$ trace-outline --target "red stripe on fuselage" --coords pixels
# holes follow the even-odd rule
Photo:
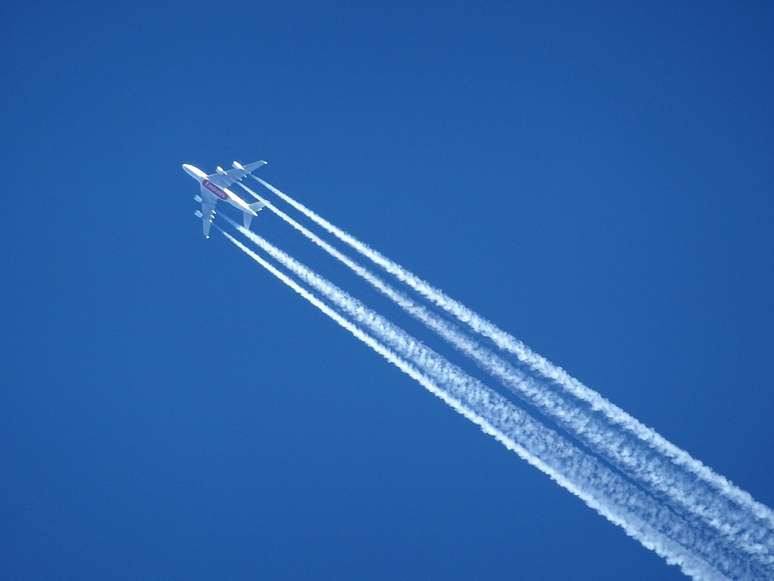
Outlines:
[[[204,186],[206,188],[218,197],[223,200],[227,200],[228,196],[222,189],[215,185],[211,182],[205,178],[202,183]]]

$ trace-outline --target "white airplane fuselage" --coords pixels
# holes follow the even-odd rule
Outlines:
[[[257,216],[257,213],[245,202],[242,199],[227,188],[222,188],[214,184],[207,179],[208,176],[201,169],[189,164],[182,164],[183,170],[200,183],[202,195],[208,195],[212,197],[214,201],[225,201],[241,211],[252,216]]]

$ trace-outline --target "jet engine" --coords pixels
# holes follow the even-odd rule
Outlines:
[[[193,197],[193,198],[197,203],[201,203],[202,201],[202,199],[198,194]]]

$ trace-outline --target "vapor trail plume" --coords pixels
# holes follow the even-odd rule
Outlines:
[[[623,410],[531,349],[522,342],[475,312],[343,230],[337,227],[277,188],[256,176],[251,177],[324,229],[388,272],[477,333],[488,338],[501,349],[514,355],[529,368],[589,405],[591,409],[602,414],[610,421],[645,443],[657,452],[702,480],[729,499],[765,522],[765,527],[771,531],[774,527],[774,514],[771,509],[753,499],[751,495],[667,440],[651,428],[643,424]],[[774,534],[769,532],[767,544],[770,548],[774,540]]]
[[[703,527],[696,527],[589,455],[583,453],[561,437],[409,335],[257,235],[252,235],[253,241],[301,279],[319,291],[359,325],[365,327],[399,356],[407,360],[438,387],[485,422],[507,437],[510,442],[522,450],[508,446],[586,502],[596,510],[671,563],[680,565],[687,574],[703,578],[759,576],[765,569],[737,554],[712,532]],[[229,236],[230,240],[255,259],[260,258]]]
[[[579,437],[583,443],[593,448],[628,474],[673,500],[679,507],[696,515],[731,539],[741,550],[771,563],[769,550],[761,544],[771,534],[767,528],[749,522],[751,515],[740,512],[721,499],[701,481],[696,482],[678,466],[655,457],[651,451],[639,441],[631,438],[607,425],[590,410],[581,407],[535,381],[467,336],[455,327],[417,303],[323,240],[243,184],[238,184],[248,193],[265,204],[269,209],[311,241],[345,265],[390,299],[471,358],[510,389]],[[252,233],[234,224],[245,235],[252,238]]]
[[[405,295],[319,237],[245,185],[239,182],[239,186],[312,242],[342,263],[407,312],[468,356],[509,389],[569,431],[582,442],[611,462],[628,475],[658,493],[666,496],[678,509],[690,512],[731,540],[739,549],[767,564],[774,562],[774,535],[771,528],[746,509],[718,494],[716,489],[702,480],[696,480],[692,472],[658,455],[645,443],[606,421],[592,410],[543,385],[469,337],[454,326]],[[233,226],[254,241],[253,233],[232,222]]]

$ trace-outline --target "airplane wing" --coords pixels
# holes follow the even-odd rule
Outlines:
[[[226,188],[233,184],[267,163],[266,161],[256,161],[237,168],[236,167],[225,171],[222,173],[217,173],[206,176],[210,182],[222,188]]]
[[[209,233],[211,225],[215,217],[215,209],[216,201],[211,199],[208,195],[202,198],[201,207],[201,213],[203,232],[204,238],[209,238]]]

